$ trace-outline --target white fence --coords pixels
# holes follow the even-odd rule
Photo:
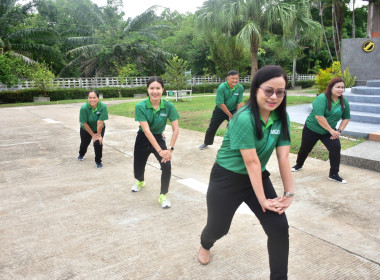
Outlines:
[[[95,78],[60,78],[56,79],[53,83],[55,87],[64,88],[84,88],[88,89],[92,88],[111,87],[133,87],[146,86],[146,82],[151,77],[139,77],[127,78],[123,80],[117,77],[99,77]],[[201,76],[193,76],[190,83],[189,81],[189,86],[192,86],[202,84],[219,84],[226,80],[217,77]],[[34,88],[34,82],[26,80],[21,83],[11,88],[8,88],[4,85],[0,83],[0,91],[11,90],[18,90],[25,89]],[[313,80],[315,75],[306,75],[302,74],[296,76],[296,81]],[[251,83],[251,76],[246,76],[244,77],[240,77],[239,82],[242,83]],[[287,77],[290,81],[291,76]]]

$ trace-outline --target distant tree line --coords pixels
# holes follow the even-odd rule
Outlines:
[[[15,0],[0,0],[0,82],[7,84],[14,83],[19,78],[27,78],[31,75],[33,67],[47,67],[57,77],[148,76],[166,74],[169,61],[174,58],[183,62],[193,75],[203,75],[224,77],[229,69],[236,69],[243,75],[253,75],[262,65],[275,64],[283,66],[289,74],[300,73],[304,74],[315,73],[321,68],[329,67],[332,62],[340,60],[340,49],[342,38],[366,37],[367,7],[358,8],[353,11],[349,9],[347,0],[207,0],[194,14],[190,13],[183,14],[166,9],[157,14],[158,7],[154,6],[134,18],[124,18],[121,0],[108,0],[107,5],[100,7],[89,0],[35,0],[25,4]]]

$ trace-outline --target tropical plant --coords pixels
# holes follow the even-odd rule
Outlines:
[[[312,19],[310,11],[310,0],[294,0],[290,2],[295,5],[296,12],[295,17],[292,28],[288,30],[286,30],[283,42],[286,48],[290,50],[293,57],[292,75],[291,84],[292,87],[295,87],[297,57],[302,54],[304,49],[308,48],[307,44],[312,44],[317,42],[321,40],[322,32],[320,24]]]
[[[355,75],[351,75],[349,69],[349,67],[347,66],[343,73],[343,77],[345,86],[346,88],[350,88],[354,86],[356,81],[356,77]]]
[[[258,51],[264,32],[280,33],[284,34],[292,25],[296,12],[294,6],[281,0],[227,0],[222,1],[218,0],[210,0],[203,3],[199,17],[200,23],[204,30],[208,30],[211,28],[218,34],[230,37],[236,36],[237,44],[245,47],[250,50],[251,62],[251,74],[252,76],[258,71]]]
[[[46,63],[42,62],[36,62],[30,70],[28,76],[34,83],[36,88],[38,88],[45,97],[46,95],[46,90],[53,87],[53,82],[55,78],[55,74],[51,72],[50,68]]]
[[[0,83],[4,84],[8,87],[11,87],[15,85],[19,84],[22,78],[26,78],[27,77],[28,65],[23,62],[21,58],[13,56],[10,52],[8,52],[0,56]]]
[[[331,79],[335,77],[342,77],[342,73],[340,67],[340,62],[338,61],[334,61],[330,68],[323,69],[319,69],[319,71],[315,79],[314,78],[315,83],[315,87],[318,89],[318,93],[321,93],[325,91]]]
[[[182,59],[178,58],[178,56],[174,56],[173,58],[167,61],[166,66],[166,71],[164,75],[162,75],[163,79],[168,82],[171,86],[174,86],[177,90],[186,88],[188,81],[191,77],[191,76],[185,74],[187,66],[187,62]]]
[[[164,26],[153,25],[158,20],[154,11],[156,7],[151,7],[146,11],[133,19],[130,18],[126,21],[122,20],[123,14],[118,12],[117,6],[108,5],[100,11],[94,11],[102,23],[95,32],[91,39],[85,36],[81,38],[76,38],[78,43],[82,41],[81,45],[70,50],[67,53],[71,61],[62,69],[61,74],[62,74],[72,67],[79,67],[82,76],[96,76],[113,75],[117,74],[116,64],[122,66],[127,61],[137,65],[137,69],[141,74],[146,75],[158,73],[162,73],[164,69],[165,52],[160,49],[157,43],[159,40],[156,30],[160,28],[168,28]]]
[[[9,52],[10,55],[19,57],[28,63],[33,63],[37,59],[42,59],[50,62],[59,60],[63,57],[56,50],[47,44],[47,41],[58,37],[56,32],[50,28],[37,28],[33,27],[27,28],[23,25],[28,14],[32,7],[31,2],[23,5],[17,4],[18,0],[0,0],[0,48],[2,48],[4,53]]]

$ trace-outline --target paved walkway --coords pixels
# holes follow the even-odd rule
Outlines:
[[[133,119],[111,115],[107,123],[104,152],[104,169],[97,170],[93,161],[94,154],[91,147],[83,162],[76,162],[79,143],[78,113],[81,104],[69,104],[14,108],[1,108],[0,177],[0,279],[209,279],[269,279],[268,261],[265,235],[256,218],[243,207],[236,214],[229,234],[216,243],[212,250],[211,263],[205,267],[199,264],[196,256],[199,245],[199,235],[206,221],[206,207],[205,196],[210,170],[222,140],[218,136],[215,145],[201,152],[198,148],[205,134],[181,129],[173,160],[173,174],[169,196],[172,202],[172,209],[162,210],[158,203],[160,169],[152,156],[146,169],[147,188],[138,193],[131,193],[130,188],[133,183],[132,156],[137,125]],[[309,158],[302,171],[294,174],[295,200],[287,212],[290,228],[289,279],[377,279],[380,273],[380,214],[379,191],[380,173],[343,165],[340,171],[349,184],[338,184],[327,180],[329,162]],[[279,194],[283,192],[275,158],[271,158],[267,168]],[[290,155],[291,164],[295,162],[295,155]],[[170,138],[170,127],[166,132]]]

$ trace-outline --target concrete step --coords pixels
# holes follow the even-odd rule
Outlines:
[[[341,163],[344,164],[361,168],[375,171],[380,172],[380,142],[370,141],[366,141],[362,143],[341,152]]]
[[[351,88],[351,93],[356,94],[372,95],[376,95],[380,96],[380,87],[373,87],[361,86],[358,86]]]
[[[380,80],[369,80],[366,82],[366,86],[369,87],[380,87]]]
[[[380,104],[380,96],[374,95],[366,95],[358,94],[344,93],[344,95],[350,103],[351,105],[351,102],[368,103],[372,104],[377,103],[375,104]]]
[[[380,114],[370,113],[354,111],[351,111],[351,119],[352,121],[368,123],[380,124]]]
[[[350,111],[352,112],[354,111],[371,113],[380,114],[380,104],[361,103],[359,102],[351,102],[349,103],[350,107]]]

